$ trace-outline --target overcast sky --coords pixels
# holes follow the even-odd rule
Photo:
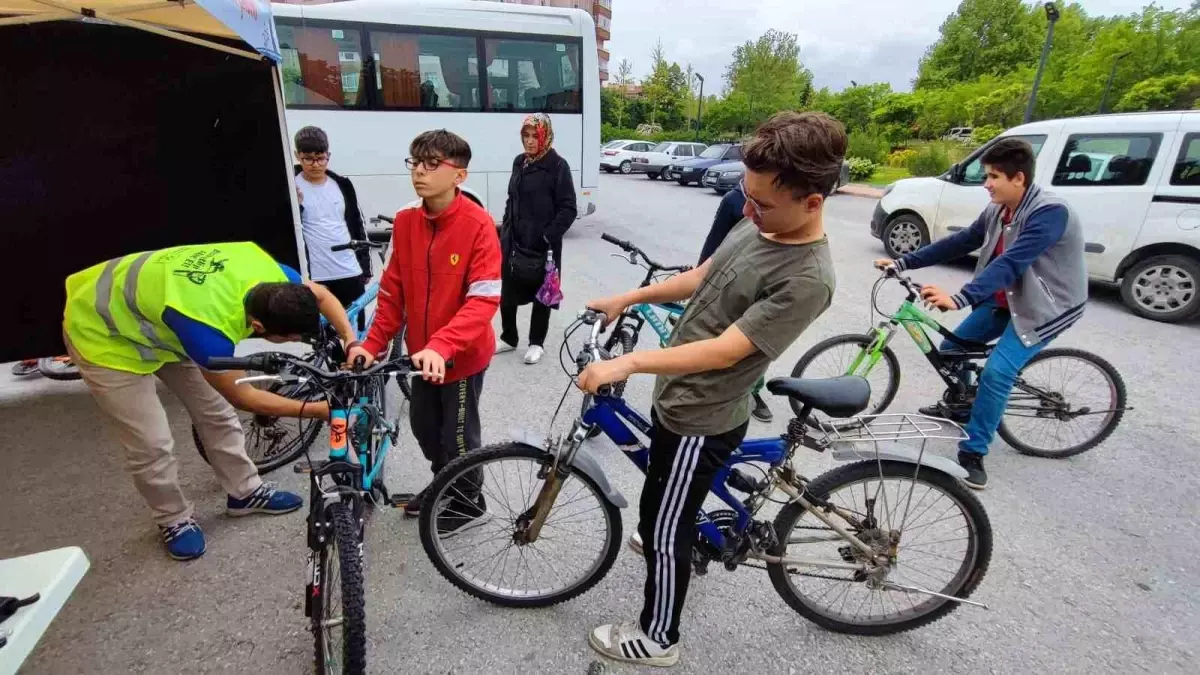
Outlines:
[[[802,62],[814,73],[815,85],[840,90],[853,80],[861,84],[886,80],[897,90],[910,90],[920,57],[937,36],[944,18],[958,6],[960,0],[818,0],[613,0],[610,72],[613,77],[622,58],[627,58],[634,64],[634,76],[639,79],[649,73],[651,49],[661,37],[668,61],[691,63],[706,80],[705,95],[722,91],[724,71],[736,46],[773,28],[799,35]],[[1090,15],[1127,14],[1141,10],[1150,0],[1082,0],[1082,4]],[[1158,0],[1159,6],[1168,9],[1187,7],[1190,0]]]

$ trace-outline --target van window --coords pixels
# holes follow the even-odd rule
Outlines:
[[[370,42],[376,65],[376,80],[380,106],[389,109],[422,109],[481,110],[476,39],[469,37],[376,31],[370,31]]]
[[[984,146],[964,168],[960,181],[961,185],[983,185],[986,179],[986,173],[981,162],[982,155],[988,146]],[[1045,135],[1024,135],[1020,136],[1009,136],[1005,138],[1021,138],[1030,144],[1036,158],[1039,154],[1047,138]]]
[[[366,107],[368,88],[364,84],[361,34],[356,29],[304,26],[280,21],[277,26],[282,62],[283,91],[286,104],[290,107],[302,107],[353,108]]]
[[[1185,136],[1180,153],[1171,174],[1170,185],[1200,186],[1200,133],[1192,133]]]
[[[1133,186],[1145,184],[1155,159],[1161,139],[1161,134],[1076,134],[1069,136],[1063,152],[1056,166],[1052,184],[1056,186]]]
[[[579,43],[535,40],[489,38],[484,40],[484,48],[488,89],[488,109],[493,111],[522,112],[544,111],[562,113],[582,113],[582,91],[578,74],[580,49]]]

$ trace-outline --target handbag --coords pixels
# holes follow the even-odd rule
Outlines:
[[[514,242],[508,260],[509,270],[513,279],[528,284],[540,283],[544,280],[545,272],[545,259],[538,253],[523,249]]]

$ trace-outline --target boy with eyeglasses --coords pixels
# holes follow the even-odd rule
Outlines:
[[[407,165],[420,202],[400,210],[395,216],[391,256],[382,277],[374,321],[363,345],[350,349],[349,362],[362,355],[369,363],[382,354],[407,319],[406,346],[423,379],[413,381],[410,414],[411,429],[434,474],[451,461],[482,445],[478,407],[485,371],[494,352],[496,340],[491,321],[499,308],[501,289],[501,251],[494,221],[488,212],[461,192],[459,186],[465,181],[472,150],[464,139],[444,129],[422,133],[412,141]],[[458,486],[458,497],[444,508],[437,524],[444,534],[482,523],[487,509],[481,494],[478,475]],[[408,499],[404,514],[417,517],[422,507],[425,490]]]
[[[323,130],[314,126],[306,126],[295,134],[295,153],[299,163],[294,168],[297,194],[300,205],[302,230],[307,252],[310,278],[327,287],[345,308],[361,296],[371,275],[370,255],[366,250],[357,254],[348,250],[335,252],[330,249],[349,240],[365,240],[365,229],[354,188],[350,180],[327,169],[330,156],[328,137]]]

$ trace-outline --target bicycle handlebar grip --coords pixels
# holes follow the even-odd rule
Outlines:
[[[348,243],[344,244],[340,244],[330,247],[330,250],[334,252],[348,250],[352,248],[351,244]]]
[[[250,370],[250,359],[243,357],[209,357],[207,365],[207,370]]]
[[[602,233],[601,240],[617,246],[627,251],[632,251],[635,247],[630,243],[612,236],[606,233]]]
[[[394,218],[390,217],[380,214],[375,217],[375,220],[378,220],[386,222],[390,224],[394,224]]]

